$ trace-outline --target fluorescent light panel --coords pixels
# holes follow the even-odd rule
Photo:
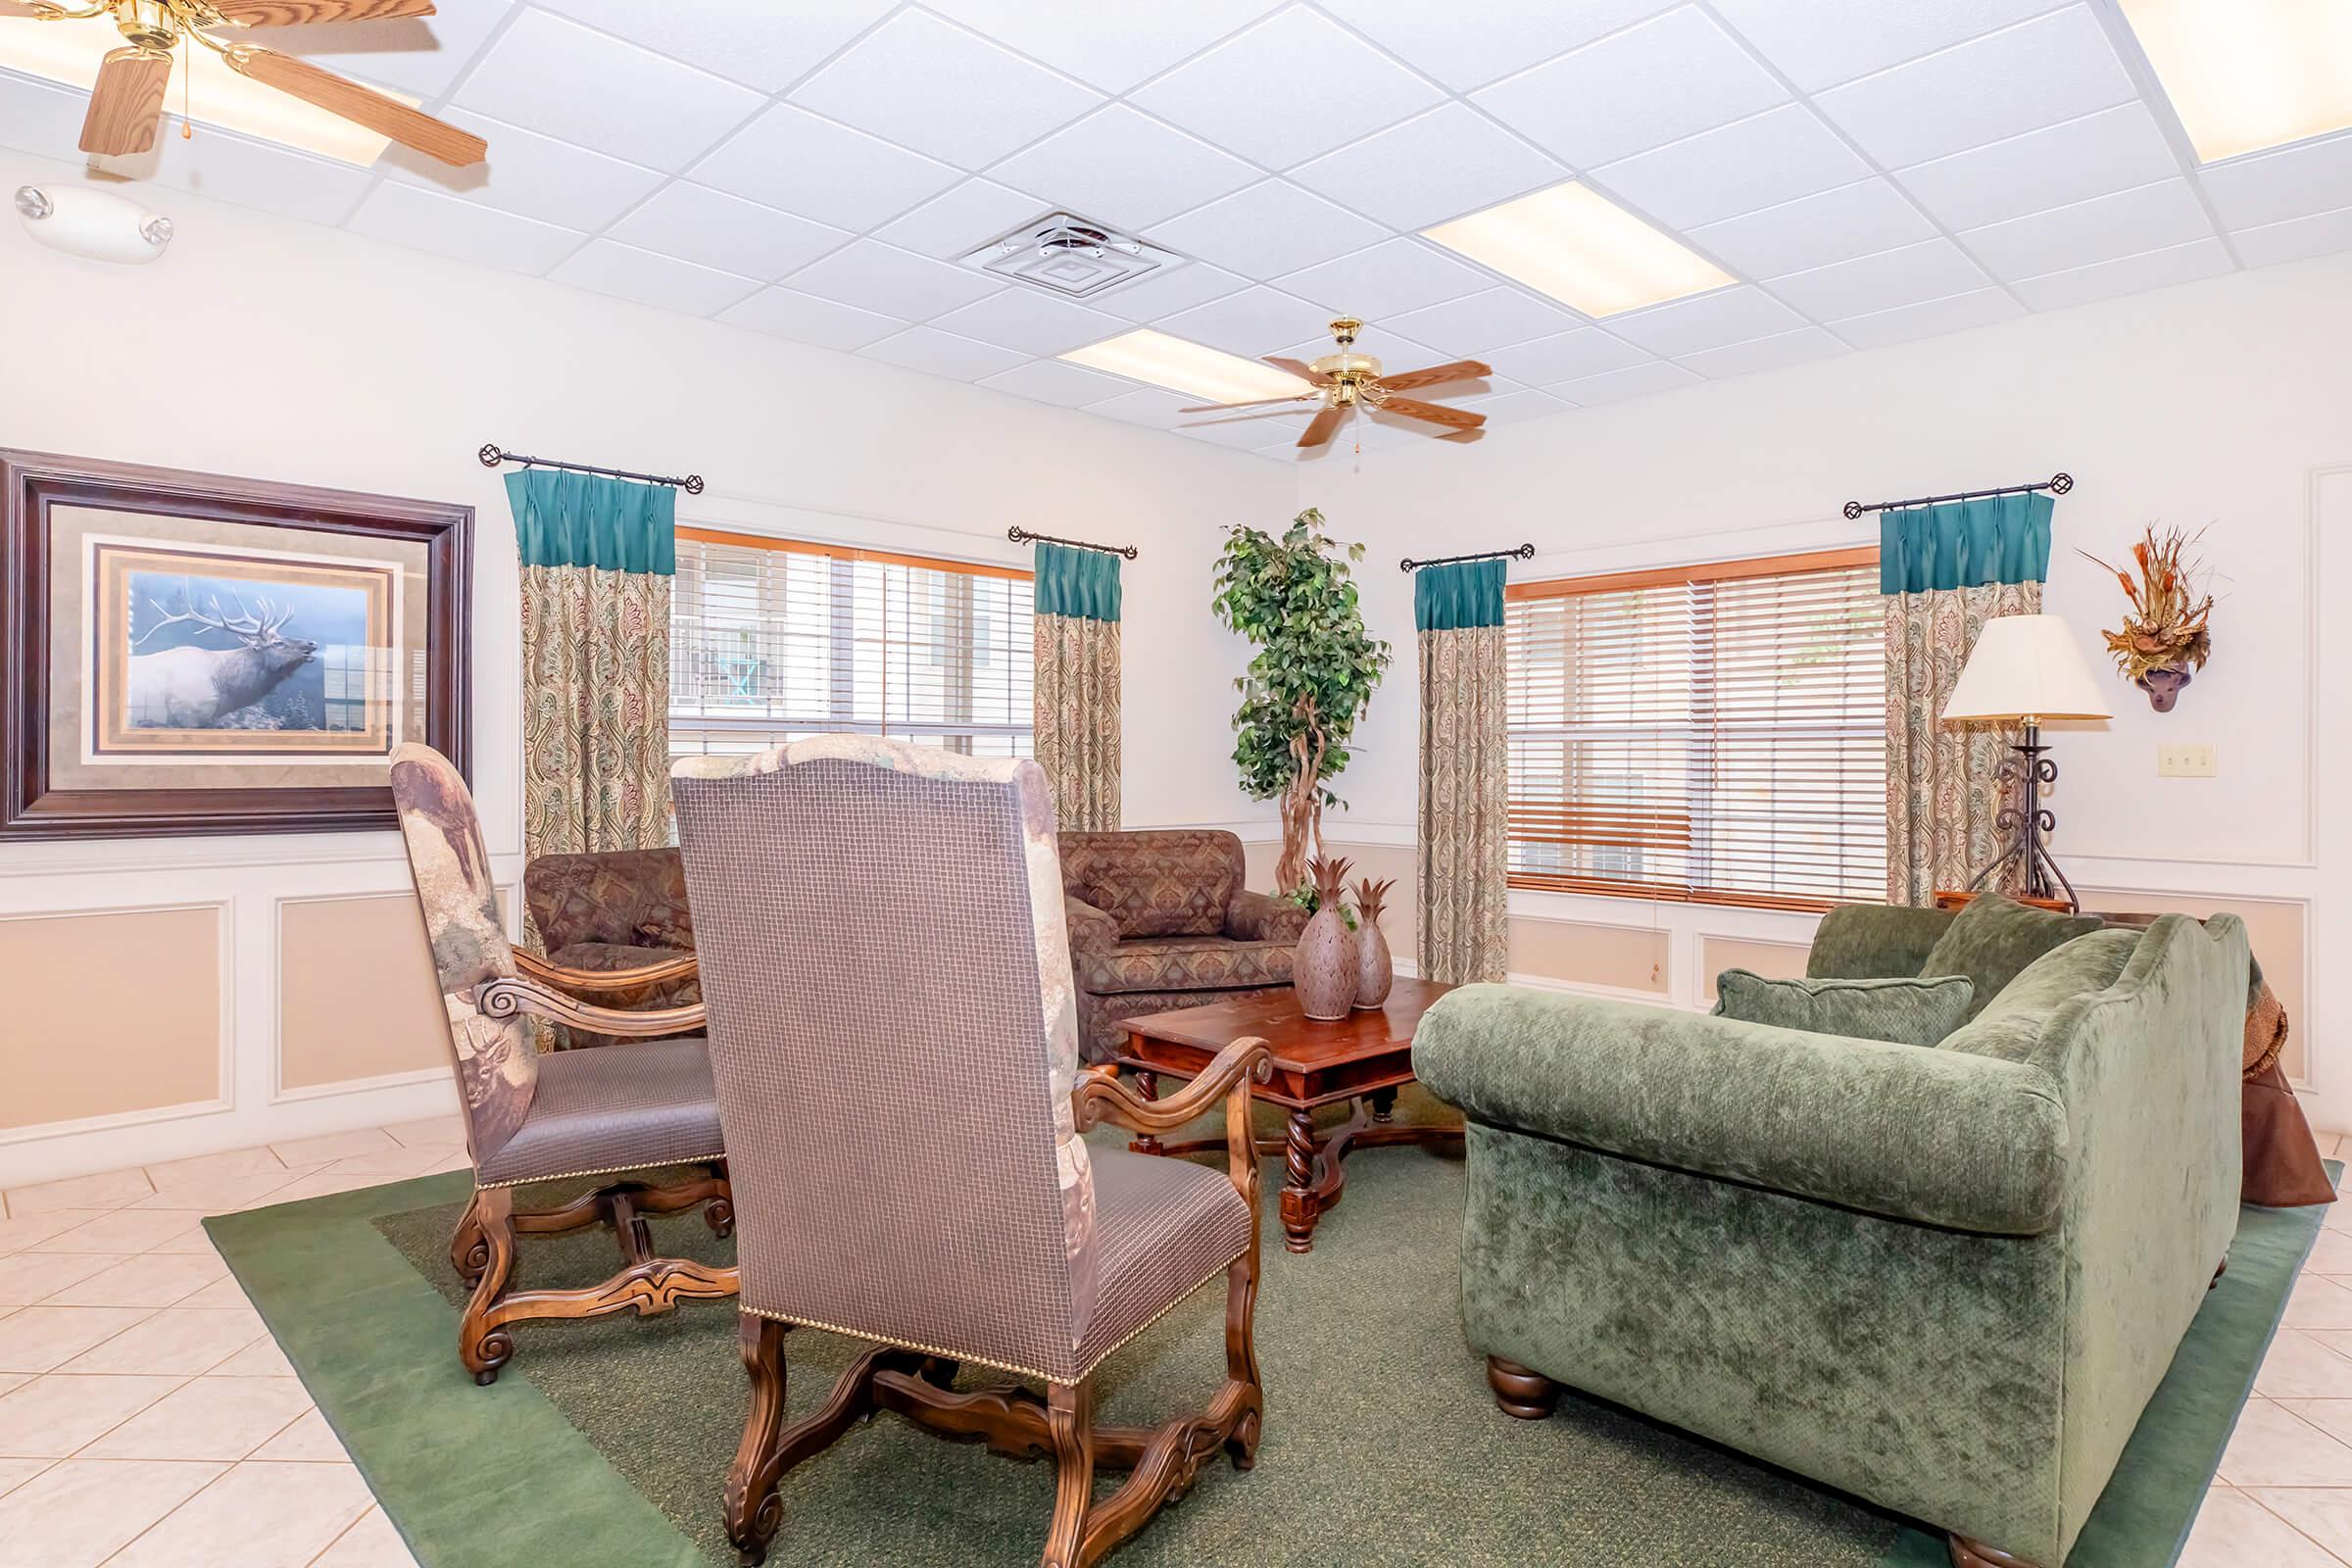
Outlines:
[[[185,100],[192,120],[364,168],[372,166],[390,143],[388,138],[277,90],[241,76],[199,43],[177,49],[166,106],[175,116]],[[88,92],[93,87],[105,53],[125,43],[116,28],[103,18],[76,21],[0,20],[0,66]]]
[[[1539,290],[1592,318],[1602,318],[1734,283],[1732,275],[1581,183],[1569,182],[1425,230],[1423,235],[1494,270]]]
[[[1302,394],[1311,390],[1306,382],[1273,368],[1146,327],[1059,355],[1069,363],[1186,393],[1207,402],[1234,403]]]
[[[2339,0],[2121,0],[2121,6],[2203,163],[2215,161],[2352,126],[2352,7]]]

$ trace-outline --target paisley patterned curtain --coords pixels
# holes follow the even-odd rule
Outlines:
[[[1938,889],[1962,889],[1999,852],[2005,837],[1995,823],[2000,811],[2022,803],[2024,785],[2013,766],[2016,726],[1985,723],[1943,724],[1938,718],[1984,622],[1996,616],[2039,612],[2048,561],[2054,498],[2035,492],[1882,513],[1881,590],[1886,597],[1887,852],[1888,903],[1927,906]],[[2009,874],[2002,891],[2020,892],[2023,874]]]
[[[1419,650],[1421,736],[1417,861],[1419,915],[1418,968],[1422,977],[1442,982],[1501,981],[1507,970],[1507,751],[1503,561],[1494,560],[1421,568],[1415,579],[1415,604]]]
[[[1042,542],[1036,546],[1034,622],[1034,756],[1051,783],[1059,828],[1066,831],[1113,830],[1120,826],[1121,811],[1120,556]]]
[[[670,841],[668,730],[670,605],[675,564],[673,489],[568,471],[529,469],[506,475],[520,554],[523,677],[523,823],[525,856],[656,848]]]

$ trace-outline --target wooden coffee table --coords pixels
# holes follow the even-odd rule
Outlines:
[[[1251,1036],[1266,1039],[1272,1050],[1272,1080],[1252,1087],[1253,1098],[1290,1111],[1285,1138],[1258,1141],[1260,1154],[1282,1153],[1287,1165],[1279,1205],[1288,1250],[1307,1253],[1319,1216],[1340,1201],[1345,1182],[1343,1159],[1352,1149],[1461,1141],[1461,1127],[1396,1124],[1390,1119],[1397,1091],[1415,1080],[1409,1055],[1415,1029],[1424,1011],[1453,986],[1398,976],[1383,1008],[1356,1010],[1342,1020],[1322,1021],[1304,1018],[1292,991],[1126,1019],[1129,1041],[1115,1060],[1136,1073],[1138,1092],[1152,1099],[1159,1074],[1193,1077],[1234,1039]],[[1165,1144],[1147,1136],[1130,1145],[1137,1152],[1173,1155],[1227,1147],[1221,1133],[1215,1138]],[[1312,1114],[1316,1107],[1345,1101],[1357,1102],[1352,1118],[1318,1140]]]

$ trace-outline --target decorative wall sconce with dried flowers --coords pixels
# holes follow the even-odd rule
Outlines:
[[[2127,571],[2081,551],[2088,559],[2116,575],[2132,608],[2118,628],[2102,633],[2121,673],[2148,694],[2153,709],[2161,713],[2172,710],[2180,693],[2210,656],[2211,640],[2208,622],[2215,601],[2205,584],[2210,574],[2201,563],[2183,560],[2186,547],[2202,538],[2172,526],[2161,533],[2151,524],[2132,553],[2138,573]]]

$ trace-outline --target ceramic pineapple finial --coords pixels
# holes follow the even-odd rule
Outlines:
[[[1345,1017],[1352,1007],[1358,985],[1356,934],[1348,928],[1344,907],[1346,872],[1351,862],[1345,858],[1318,857],[1309,860],[1307,868],[1318,894],[1318,908],[1303,931],[1294,956],[1293,985],[1301,1012],[1310,1019],[1332,1020]]]
[[[1394,886],[1394,879],[1374,879],[1367,877],[1356,882],[1354,890],[1358,928],[1356,934],[1356,989],[1353,1007],[1370,1010],[1383,1005],[1393,986],[1395,974],[1393,957],[1380,924],[1386,897]]]

